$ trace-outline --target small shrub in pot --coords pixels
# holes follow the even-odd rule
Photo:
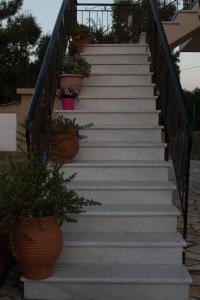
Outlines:
[[[99,205],[99,203],[80,196],[68,187],[69,182],[73,179],[74,175],[66,179],[61,171],[61,166],[57,164],[52,164],[42,161],[35,157],[30,157],[28,159],[18,163],[11,162],[8,167],[0,171],[0,208],[1,214],[0,233],[10,235],[10,243],[21,268],[23,276],[30,279],[41,279],[52,275],[56,261],[59,256],[63,246],[63,236],[60,227],[64,221],[71,222],[76,222],[75,215],[83,212],[86,206],[95,205]]]

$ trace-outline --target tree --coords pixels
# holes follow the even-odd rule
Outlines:
[[[200,93],[200,88],[195,88],[195,89],[191,91],[187,90],[184,90],[184,93],[187,105],[190,118],[190,120],[193,125],[193,129],[196,131],[200,130]]]
[[[23,3],[23,0],[12,0],[10,1],[1,1],[0,4],[0,58],[0,103],[8,102],[16,100],[16,88],[25,86],[28,87],[33,87],[33,76],[31,68],[35,48],[41,34],[41,28],[37,24],[35,18],[30,14],[19,13]]]
[[[121,43],[125,43],[134,42],[138,40],[141,30],[145,26],[144,22],[146,13],[146,0],[139,1],[135,0],[113,0],[116,5],[112,7],[113,16],[113,20],[112,29],[115,36],[116,42]],[[168,5],[167,1],[157,1],[158,6],[160,13],[161,19],[166,21],[171,19],[175,12],[177,8],[172,4]]]

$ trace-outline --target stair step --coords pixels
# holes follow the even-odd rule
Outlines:
[[[117,160],[157,160],[164,160],[164,150],[167,144],[161,143],[154,143],[150,142],[146,143],[126,142],[95,142],[83,141],[80,145],[80,149],[78,153],[74,159],[80,161],[88,160],[86,161]]]
[[[84,85],[80,92],[80,96],[82,96],[90,98],[96,97],[103,98],[123,98],[142,97],[152,97],[154,93],[154,86],[153,84],[145,85],[132,85],[128,86],[118,85],[119,86],[112,85],[108,86],[102,85],[97,85],[88,86]]]
[[[156,101],[157,97],[147,98],[97,98],[97,94],[95,97],[91,98],[83,97],[79,96],[78,101],[76,101],[76,109],[79,110],[101,110],[102,108],[105,110],[110,110],[111,106],[114,111],[118,110],[119,111],[123,111],[125,107],[127,109],[125,110],[136,111],[149,111],[156,110]]]
[[[109,111],[103,110],[99,111],[95,110],[74,110],[70,111],[60,110],[56,110],[55,113],[63,116],[69,118],[76,118],[77,122],[81,124],[94,123],[94,125],[98,125],[102,124],[102,120],[103,120],[105,125],[141,125],[157,125],[158,123],[158,119],[160,111],[158,110],[135,112],[136,111],[126,111],[128,110],[120,111]]]
[[[84,53],[82,53],[82,55],[85,53],[98,54],[137,54],[146,53],[147,49],[147,44],[108,44],[89,44],[84,47]]]
[[[134,75],[130,74],[126,75],[122,75],[114,74],[116,75],[93,74],[88,78],[84,79],[83,84],[84,86],[101,84],[106,86],[113,85],[127,86],[141,84],[147,84],[147,85],[151,84],[152,78],[152,73],[148,73],[150,74],[138,74]]]
[[[62,228],[64,232],[176,232],[177,218],[179,214],[176,208],[172,205],[108,205],[104,205],[100,207],[87,207],[85,212],[81,214],[77,217],[78,223],[74,224],[64,223]]]
[[[57,264],[56,268],[53,276],[44,280],[36,281],[25,281],[25,298],[30,299],[41,299],[42,294],[42,299],[55,300],[103,300],[120,300],[124,299],[129,300],[133,300],[133,294],[135,299],[140,300],[148,299],[149,300],[160,300],[164,299],[177,300],[187,300],[188,290],[188,285],[192,281],[185,267],[177,265],[163,265],[125,264],[126,265],[113,264]]]
[[[130,142],[160,142],[161,140],[161,131],[163,128],[163,126],[151,126],[145,125],[147,126],[137,125],[97,125],[95,126],[81,131],[81,134],[87,136],[87,140],[88,142],[92,141],[107,142],[125,142],[123,143]]]
[[[150,70],[150,62],[145,62],[147,63],[138,63],[120,64],[104,64],[106,65],[100,64],[93,64],[91,68],[91,73],[94,74],[134,74],[132,73],[139,74],[151,71]]]
[[[149,54],[145,53],[137,54],[113,54],[114,53],[106,54],[91,54],[87,53],[84,51],[83,55],[90,64],[103,64],[101,65],[110,64],[119,64],[140,63],[144,63],[148,62]]]
[[[151,181],[164,181],[168,180],[168,169],[170,165],[169,163],[161,161],[99,161],[84,161],[80,162],[75,162],[68,164],[63,165],[62,170],[67,177],[73,173],[78,173],[74,180],[75,181],[85,181],[87,177],[88,181],[130,181],[130,180],[137,181],[149,181],[151,178]]]
[[[58,263],[71,263],[75,264],[82,263],[112,263],[125,264],[123,263],[162,264],[182,264],[182,247],[186,245],[180,234],[176,233],[101,233],[94,233],[83,232],[79,233],[64,233],[64,249]]]
[[[104,205],[126,205],[149,204],[171,204],[172,198],[172,191],[176,188],[173,184],[169,182],[157,181],[159,182],[154,181],[150,182],[151,181],[118,181],[114,182],[110,181],[81,181],[79,182],[75,181],[68,185],[68,187],[74,190],[81,195],[89,199],[94,199]]]

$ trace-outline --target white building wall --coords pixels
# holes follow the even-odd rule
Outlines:
[[[0,151],[16,151],[16,139],[17,121],[17,117],[15,113],[0,113]]]

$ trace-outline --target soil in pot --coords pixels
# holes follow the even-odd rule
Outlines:
[[[75,90],[80,91],[82,85],[83,77],[82,75],[78,74],[68,74],[64,73],[60,75],[59,74],[60,82],[60,88],[63,89],[68,90],[66,89],[71,89]]]
[[[74,98],[62,98],[62,109],[65,110],[74,110],[75,100]]]
[[[55,264],[62,250],[63,246],[63,235],[57,221],[54,216],[46,217],[41,219],[41,227],[38,223],[38,219],[34,218],[32,219],[31,226],[27,218],[23,218],[18,222],[17,226],[19,230],[23,232],[25,236],[20,235],[16,235],[15,242],[15,246],[16,256],[22,271],[23,276],[28,279],[38,280],[52,276],[54,270]],[[25,238],[29,236],[29,239]]]
[[[79,140],[77,136],[77,129],[62,129],[58,130],[55,130],[50,133],[49,138],[49,155],[50,159],[51,159],[57,163],[63,164],[72,162],[76,154],[78,153],[79,149]]]

